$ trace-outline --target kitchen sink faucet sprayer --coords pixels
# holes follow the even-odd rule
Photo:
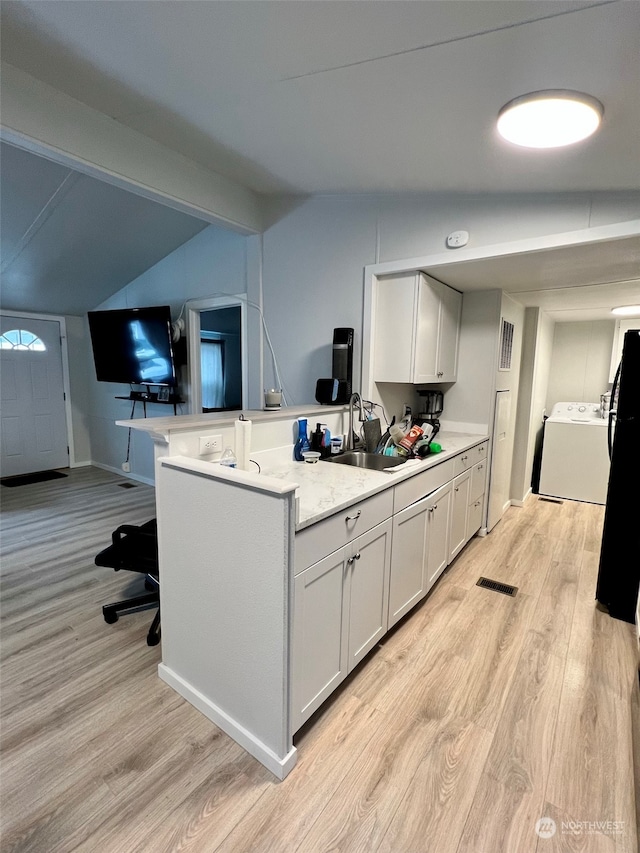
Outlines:
[[[359,419],[360,423],[364,423],[365,419],[363,408],[363,403],[360,393],[354,392],[351,396],[349,402],[349,415],[348,432],[345,447],[346,450],[354,450],[356,442],[354,440],[353,422],[354,406],[358,404],[360,414]]]

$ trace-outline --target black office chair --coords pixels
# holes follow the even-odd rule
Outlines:
[[[157,531],[156,518],[140,526],[122,524],[112,533],[112,544],[95,556],[95,564],[119,570],[127,570],[146,574],[145,585],[148,593],[103,606],[103,615],[106,622],[111,625],[117,621],[120,613],[134,611],[151,604],[158,604],[158,610],[150,627],[147,637],[147,644],[152,647],[160,642],[160,606]]]

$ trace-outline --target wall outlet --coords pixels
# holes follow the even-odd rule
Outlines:
[[[222,451],[222,435],[210,435],[208,436],[200,437],[199,442],[199,455],[208,455],[213,453]]]
[[[130,463],[128,462],[123,462],[121,466],[123,472],[128,473],[130,472],[131,468]]]

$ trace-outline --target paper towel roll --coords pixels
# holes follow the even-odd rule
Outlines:
[[[249,463],[251,440],[251,421],[239,419],[235,421],[235,450],[237,461],[237,467],[242,470],[249,470]]]

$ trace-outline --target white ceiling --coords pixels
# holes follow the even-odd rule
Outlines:
[[[93,0],[2,1],[2,59],[203,165],[260,192],[560,192],[640,189],[640,61],[640,4],[634,0],[607,3],[536,0],[339,0],[284,0],[164,0],[100,2]],[[584,90],[604,102],[604,126],[592,139],[564,151],[525,151],[498,140],[493,126],[499,107],[515,96],[545,87]],[[559,287],[575,300],[577,287],[566,288],[567,259],[543,258],[539,253],[517,269],[473,267],[473,273],[534,300],[529,291]],[[617,256],[577,263],[579,269],[595,273],[610,292],[617,281],[627,293],[631,276],[637,276],[639,252],[634,246],[635,274],[619,267]],[[457,284],[467,290],[470,278]]]

